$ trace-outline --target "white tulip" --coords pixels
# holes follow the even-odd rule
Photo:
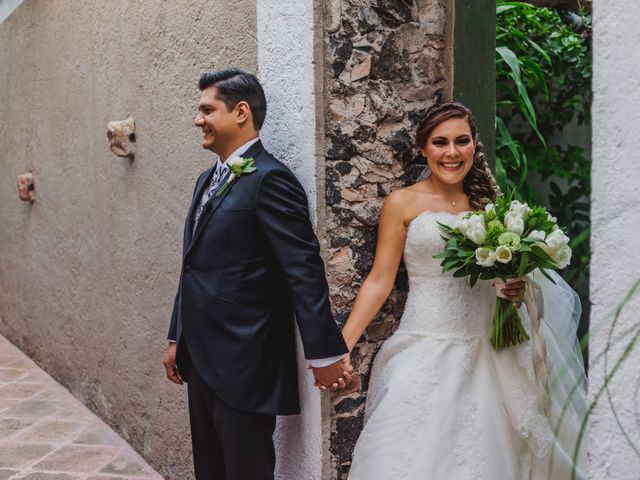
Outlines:
[[[554,252],[565,246],[569,244],[569,238],[559,229],[552,232],[546,236],[545,241],[550,251]]]
[[[544,241],[546,235],[544,231],[538,230],[532,230],[527,237],[528,238],[532,240],[540,241]]]
[[[522,216],[512,212],[508,212],[505,216],[504,223],[507,231],[513,232],[520,236],[522,236],[525,227],[524,220]]]
[[[486,229],[482,215],[473,215],[468,218],[464,218],[459,221],[458,226],[459,230],[468,238],[478,245],[480,245],[486,240]]]
[[[509,213],[512,213],[523,218],[525,221],[529,214],[532,210],[526,203],[522,203],[516,200],[513,200],[510,205],[509,209]]]
[[[506,264],[512,260],[512,254],[509,248],[505,246],[498,246],[495,252],[496,258],[498,262]]]
[[[485,247],[481,247],[476,249],[475,254],[477,264],[484,267],[490,267],[494,265],[496,260],[496,254],[494,250]]]
[[[564,245],[556,251],[551,253],[550,255],[556,264],[558,269],[562,269],[569,265],[571,260],[572,252],[571,248],[567,245]]]

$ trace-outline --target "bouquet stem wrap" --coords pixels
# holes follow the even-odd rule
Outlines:
[[[490,336],[490,342],[496,350],[514,345],[520,344],[529,340],[530,338],[525,329],[517,309],[512,302],[503,298],[497,297],[495,312],[493,318]]]

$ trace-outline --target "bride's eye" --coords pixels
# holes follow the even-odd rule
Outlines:
[[[459,138],[456,142],[457,143],[460,145],[466,145],[470,143],[471,139],[468,137],[461,137],[463,138]]]
[[[438,146],[446,146],[447,142],[444,140],[440,139],[436,139],[432,141],[433,145]]]

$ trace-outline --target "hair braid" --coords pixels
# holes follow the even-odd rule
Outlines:
[[[475,142],[476,146],[472,167],[466,176],[463,181],[463,191],[467,194],[471,208],[474,210],[482,209],[487,200],[494,201],[501,193],[499,188],[486,161],[484,151],[484,147],[477,134]]]

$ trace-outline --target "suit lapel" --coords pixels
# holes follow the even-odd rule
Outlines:
[[[202,176],[200,182],[197,184],[194,196],[188,212],[187,221],[187,226],[185,238],[185,254],[192,241],[193,233],[193,229],[194,213],[202,197],[203,191],[210,182],[213,174],[213,166],[207,170],[205,175]]]
[[[204,228],[224,199],[236,183],[241,180],[241,177],[236,178],[229,186],[227,191],[219,197],[215,195],[227,181],[231,172],[228,171],[218,186],[216,191],[209,201],[202,213],[198,222],[195,232],[191,236],[193,217],[193,213],[195,206],[200,200],[204,186],[209,184],[213,168],[207,176],[207,180],[198,186],[198,191],[196,197],[196,201],[192,203],[189,213],[191,219],[190,223],[189,242],[189,246],[185,254],[185,256],[191,249]],[[263,150],[263,146],[260,140],[256,141],[241,157],[246,158],[254,157]]]

